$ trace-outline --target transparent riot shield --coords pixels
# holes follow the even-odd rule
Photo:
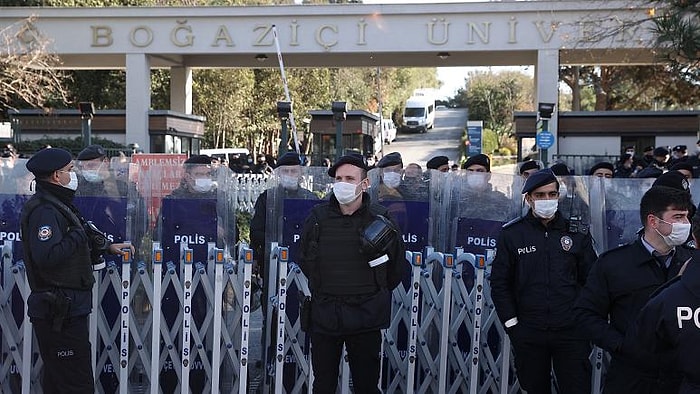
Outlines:
[[[305,220],[314,206],[328,197],[332,182],[325,167],[282,166],[276,169],[273,181],[265,192],[258,197],[251,227],[251,241],[260,258],[264,292],[263,307],[264,323],[262,340],[263,344],[261,358],[264,376],[262,380],[264,392],[295,393],[307,390],[311,383],[311,374],[309,336],[302,330],[299,315],[300,300],[311,295],[307,280],[299,268],[299,242]],[[264,232],[264,244],[260,244],[263,239],[261,231]]]
[[[384,169],[377,168],[370,171],[368,175],[371,185],[369,190],[372,200],[386,207],[390,216],[398,226],[407,251],[420,254],[424,252],[428,246],[435,244],[434,236],[440,229],[433,226],[436,222],[431,220],[431,211],[439,212],[442,191],[444,190],[445,178],[437,171],[429,175],[401,171],[398,184],[384,181]],[[402,283],[392,293],[392,318],[389,328],[384,331],[381,379],[381,386],[385,393],[393,393],[408,392],[418,378],[425,375],[417,370],[418,355],[416,351],[417,325],[421,307],[411,308],[414,295],[417,303],[422,298],[419,291],[412,288],[413,272],[411,265],[406,265]],[[425,329],[429,331],[430,324],[424,324]],[[429,362],[427,356],[424,361]]]
[[[149,385],[158,384],[165,393],[187,386],[197,392],[212,390],[228,391],[241,384],[241,370],[245,371],[248,349],[239,342],[243,336],[248,337],[248,327],[243,327],[243,318],[249,306],[243,306],[244,293],[249,297],[250,283],[243,281],[244,272],[252,271],[252,265],[237,266],[235,247],[237,241],[236,210],[237,192],[233,175],[229,168],[204,165],[175,165],[150,165],[141,169],[140,182],[144,182],[144,189],[156,190],[165,195],[154,200],[152,210],[156,212],[153,230],[153,291],[149,300],[160,316],[151,316],[151,331],[155,336],[157,357],[151,354]],[[173,174],[180,174],[180,182],[170,182],[175,189],[162,186],[163,179],[173,179]],[[212,353],[221,355],[216,360],[212,360]]]
[[[99,254],[98,244],[102,243],[102,237],[113,243],[132,243],[138,251],[147,229],[145,201],[136,189],[134,168],[124,176],[117,178],[107,165],[102,164],[87,179],[84,175],[87,170],[86,162],[77,161],[76,166],[79,182],[74,201],[84,220],[92,224],[93,230],[87,232],[93,248],[92,259],[96,283],[93,289],[93,312],[90,317],[91,339],[96,356],[94,369],[96,385],[105,393],[117,392],[120,380],[133,371],[132,377],[136,386],[139,379],[139,374],[143,374],[143,366],[140,359],[137,367],[124,372],[120,366],[120,349],[128,347],[128,339],[122,339],[120,329],[123,325],[123,305],[133,313],[135,330],[137,322],[144,320],[143,289],[133,293],[124,290],[122,283],[124,278],[129,282],[132,278],[131,265],[123,265],[121,257],[107,254],[103,255]],[[142,259],[142,254],[138,252],[135,258]],[[124,297],[125,293],[129,295],[128,302]]]
[[[29,294],[29,287],[24,274],[23,251],[20,233],[20,217],[22,208],[33,192],[33,175],[26,170],[26,159],[3,158],[0,162],[0,247],[2,251],[0,263],[0,297],[2,301],[0,308],[0,346],[2,357],[0,361],[0,392],[29,392],[30,384],[38,384],[41,366],[37,348],[32,349],[32,335],[31,327],[25,317],[25,301]]]
[[[445,288],[448,281],[452,281],[450,299],[453,313],[450,318],[449,341],[453,344],[447,355],[447,390],[467,392],[472,388],[478,387],[480,391],[488,390],[496,392],[501,389],[499,382],[504,379],[512,385],[517,385],[512,379],[513,366],[508,361],[503,368],[503,360],[509,360],[510,350],[506,341],[507,336],[497,317],[490,299],[490,282],[483,280],[490,276],[490,265],[495,253],[496,242],[503,224],[521,215],[521,177],[513,175],[459,171],[450,177],[450,196],[446,204],[445,227],[449,229],[449,243],[446,250],[455,251],[455,266],[442,275]],[[471,254],[482,258],[465,258]]]

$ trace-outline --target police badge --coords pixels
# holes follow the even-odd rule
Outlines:
[[[49,240],[52,236],[52,230],[50,226],[46,225],[41,227],[40,226],[38,233],[38,239],[41,241],[45,241]]]
[[[561,245],[563,249],[563,250],[568,251],[571,249],[573,242],[571,238],[569,236],[565,235],[560,240]]]

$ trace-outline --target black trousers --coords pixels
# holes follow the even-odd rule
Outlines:
[[[553,366],[560,394],[578,393],[583,394],[591,394],[591,365],[589,359],[591,347],[588,341],[581,338],[573,329],[548,331],[530,328],[517,323],[509,332],[515,355],[517,374],[521,387],[529,393],[536,394],[547,394],[552,392],[551,371]]]
[[[64,321],[61,332],[52,331],[52,320],[32,319],[33,328],[38,341],[40,354],[44,363],[42,385],[44,394],[58,394],[62,393],[81,394],[95,394],[90,342],[88,316],[72,317]]]
[[[354,335],[345,335],[341,336],[329,335],[312,332],[311,336],[312,352],[312,363],[314,375],[313,394],[334,394],[337,388],[339,375],[339,367],[344,343],[347,351],[353,386],[353,393],[358,394],[376,394],[380,393],[378,388],[380,368],[381,332],[378,330]]]

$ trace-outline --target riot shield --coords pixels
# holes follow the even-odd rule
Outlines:
[[[400,184],[389,186],[384,182],[382,169],[378,168],[369,171],[368,176],[370,180],[370,193],[372,200],[386,207],[390,216],[399,227],[407,252],[423,253],[429,245],[436,244],[435,236],[440,230],[431,219],[431,211],[440,212],[441,193],[445,190],[445,178],[442,173],[435,171],[430,177],[418,176],[413,177],[408,174],[402,173]],[[412,266],[406,265],[402,283],[392,292],[392,316],[390,327],[384,331],[381,386],[384,391],[388,393],[409,391],[406,375],[411,374],[412,379],[416,379],[416,353],[409,351],[411,332],[416,329],[415,325],[421,308],[412,309],[407,307],[412,304],[414,292],[411,287],[412,277]]]
[[[470,386],[488,387],[493,391],[499,391],[498,380],[508,375],[503,373],[501,365],[497,363],[504,350],[503,341],[506,336],[490,301],[490,285],[484,278],[488,278],[498,236],[503,225],[521,214],[520,176],[461,171],[451,176],[450,191],[445,225],[449,230],[449,244],[447,250],[456,250],[455,275],[443,274],[445,282],[452,280],[451,304],[454,312],[450,319],[450,341],[457,345],[447,354],[449,391],[469,391]],[[482,259],[466,259],[464,253],[482,256]],[[459,373],[473,367],[471,374]]]
[[[0,380],[0,392],[13,392],[28,391],[31,382],[38,382],[41,366],[37,350],[32,353],[24,350],[31,350],[32,338],[31,328],[25,318],[25,298],[29,293],[23,267],[23,251],[20,233],[20,216],[24,203],[33,195],[33,175],[26,170],[26,159],[2,158],[0,162],[0,244],[3,253],[0,262],[0,293],[3,301],[0,307],[0,347],[3,356],[0,360],[0,370],[7,371]],[[30,359],[24,360],[24,354],[30,355]]]
[[[98,176],[88,180],[80,175],[74,203],[85,220],[91,223],[112,243],[131,242],[138,249],[146,232],[146,219],[145,202],[136,189],[134,179],[134,169],[123,178],[117,179],[114,173],[105,168],[100,171]],[[132,278],[131,272],[124,273],[121,258],[114,255],[99,255],[93,253],[93,267],[107,267],[94,272],[96,284],[93,290],[93,312],[90,317],[91,339],[96,354],[95,377],[96,385],[106,393],[113,393],[117,391],[119,383],[121,336],[120,332],[124,289],[121,284],[123,277]],[[132,309],[136,322],[144,319],[143,288],[131,295]],[[143,365],[139,362],[138,367],[130,369],[133,374],[131,378],[136,386],[143,372]],[[81,169],[79,161],[76,169],[79,174]],[[129,345],[127,340],[124,345]]]
[[[299,268],[298,262],[299,250],[299,241],[304,223],[312,208],[323,200],[328,198],[333,179],[328,176],[326,167],[292,167],[301,171],[297,176],[297,185],[283,185],[280,181],[278,168],[267,190],[258,197],[253,222],[251,226],[251,241],[254,237],[253,233],[261,230],[260,225],[264,222],[264,245],[258,248],[262,265],[264,297],[263,303],[264,321],[262,341],[263,345],[261,359],[264,369],[264,392],[300,392],[308,388],[311,376],[309,338],[301,328],[299,317],[299,306],[302,299],[310,294],[307,280]],[[280,250],[286,250],[286,257]]]
[[[163,190],[162,180],[177,172],[182,174],[181,182],[158,202],[160,206],[153,231],[153,248],[162,254],[163,267],[153,267],[155,273],[162,269],[162,276],[154,275],[153,280],[160,293],[154,292],[150,303],[159,303],[162,316],[153,316],[151,331],[156,332],[159,325],[161,345],[152,352],[158,352],[161,368],[156,378],[151,372],[151,385],[157,379],[163,392],[170,392],[180,387],[190,387],[194,392],[213,386],[212,375],[222,376],[218,389],[225,391],[240,382],[240,374],[235,370],[247,356],[247,349],[234,348],[220,360],[211,360],[212,352],[220,353],[221,341],[226,342],[229,349],[241,330],[248,330],[241,326],[241,310],[239,302],[242,298],[240,278],[237,274],[244,270],[226,269],[227,275],[215,275],[218,263],[232,262],[237,239],[236,218],[236,191],[232,172],[226,167],[203,166],[183,168],[178,165],[150,166],[147,170],[142,168],[141,183],[157,183],[145,189]],[[215,250],[220,250],[226,261],[216,261]],[[216,282],[223,278],[223,283],[219,289]],[[207,180],[200,183],[197,179]]]

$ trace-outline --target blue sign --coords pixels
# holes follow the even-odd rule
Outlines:
[[[536,143],[539,148],[543,149],[547,149],[553,146],[554,142],[554,135],[550,132],[546,130],[544,130],[536,134]]]
[[[469,143],[468,148],[468,156],[478,155],[482,153],[482,134],[483,128],[480,124],[479,126],[467,126],[467,134]]]

